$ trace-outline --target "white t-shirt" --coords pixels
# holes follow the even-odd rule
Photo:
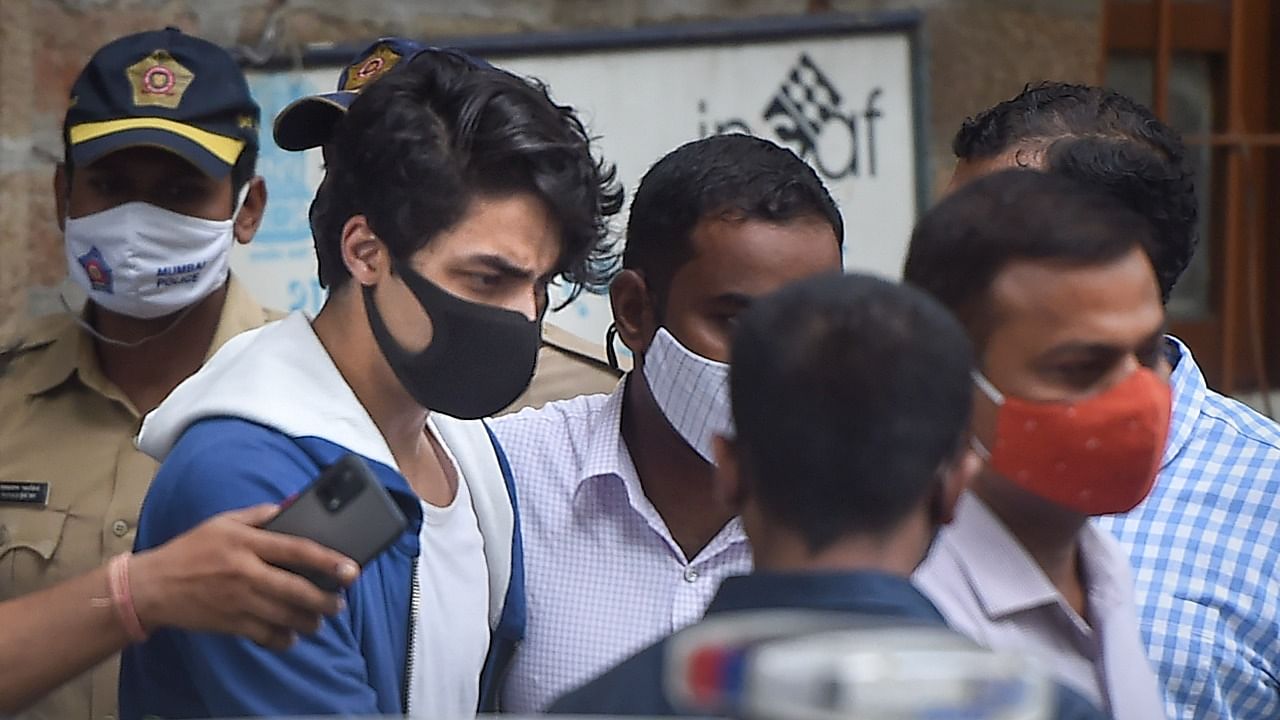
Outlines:
[[[422,501],[423,516],[418,560],[419,610],[415,623],[408,714],[435,720],[454,720],[475,717],[479,695],[479,679],[490,643],[490,630],[488,621],[489,582],[482,537],[465,479],[447,446],[445,450],[458,478],[458,490],[452,503],[443,509]]]

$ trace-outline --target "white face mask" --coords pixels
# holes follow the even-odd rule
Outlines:
[[[659,328],[643,359],[643,372],[654,399],[668,421],[681,437],[709,463],[714,463],[713,440],[714,435],[732,436],[733,432],[728,383],[729,365],[702,357],[685,347],[666,328]]]
[[[65,223],[64,242],[69,276],[88,293],[89,299],[107,310],[130,317],[149,319],[175,313],[200,301],[222,286],[227,277],[230,251],[234,238],[234,218],[220,221],[187,216],[143,202],[134,201],[78,218],[68,218]],[[236,207],[242,207],[248,188],[246,183]]]

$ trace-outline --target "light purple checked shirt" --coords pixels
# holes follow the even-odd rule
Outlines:
[[[1030,555],[990,509],[973,492],[962,495],[953,522],[942,530],[932,551],[912,580],[937,606],[952,627],[991,649],[1020,651],[1041,661],[1055,676],[1118,720],[1158,720],[1166,717],[1163,697],[1140,636],[1127,556],[1114,539],[1089,522],[1082,529],[1079,542],[1086,591],[1088,622],[1074,611]]]
[[[527,633],[514,658],[502,690],[502,709],[509,713],[538,713],[561,695],[580,686],[646,646],[700,619],[723,578],[750,572],[752,555],[738,519],[728,523],[696,557],[688,561],[656,510],[643,493],[636,470],[620,433],[624,380],[612,394],[583,396],[490,421],[509,460],[516,483],[524,552],[528,614]]]

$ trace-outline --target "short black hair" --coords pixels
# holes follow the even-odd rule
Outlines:
[[[646,172],[634,196],[627,227],[622,267],[642,272],[661,314],[672,277],[680,267],[693,257],[692,234],[698,222],[712,216],[783,223],[802,218],[817,218],[832,226],[838,244],[842,245],[844,229],[842,216],[828,190],[811,167],[791,151],[764,139],[742,134],[726,134],[707,137],[684,144],[663,157]]]
[[[924,214],[912,234],[904,267],[904,280],[930,293],[960,318],[979,347],[983,346],[992,324],[988,294],[993,281],[1009,263],[1021,260],[1050,262],[1067,267],[1092,267],[1117,261],[1136,248],[1152,244],[1152,229],[1145,218],[1105,191],[1067,177],[1023,169],[999,171],[962,186]]]
[[[844,537],[858,535],[883,537],[896,528],[939,485],[941,468],[961,451],[970,419],[972,351],[964,330],[942,306],[920,290],[864,275],[830,273],[798,281],[754,303],[740,318],[733,338],[730,389],[738,452],[747,487],[768,517],[801,535],[813,553]]]
[[[1152,225],[1157,242],[1148,247],[1165,303],[1191,260],[1197,244],[1198,203],[1188,153],[1178,133],[1160,121],[1148,108],[1120,93],[1105,88],[1058,82],[1029,83],[1021,93],[966,120],[952,141],[956,157],[965,161],[991,158],[1013,150],[1043,151],[1046,169],[1104,189],[1147,218]]]
[[[571,297],[582,290],[603,291],[617,259],[607,241],[607,219],[621,209],[622,195],[614,167],[593,157],[591,139],[572,108],[554,103],[544,85],[499,69],[437,62],[427,53],[390,71],[365,87],[338,124],[326,149],[326,175],[312,204],[311,220],[322,286],[333,288],[351,277],[341,257],[341,233],[347,220],[361,213],[396,258],[405,259],[461,220],[475,197],[531,192],[545,203],[564,243],[556,273],[572,286]]]

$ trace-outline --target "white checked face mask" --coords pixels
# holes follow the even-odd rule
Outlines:
[[[69,276],[86,291],[92,301],[107,310],[130,317],[149,319],[174,313],[202,300],[223,284],[227,277],[230,251],[234,240],[234,219],[210,220],[188,216],[139,201],[134,201],[78,218],[66,218],[64,243]],[[241,208],[249,187],[246,183],[235,207]]]
[[[702,357],[685,347],[665,328],[659,328],[643,359],[643,372],[655,401],[668,421],[681,437],[709,463],[714,463],[713,440],[715,435],[733,435],[728,380],[729,365]]]

